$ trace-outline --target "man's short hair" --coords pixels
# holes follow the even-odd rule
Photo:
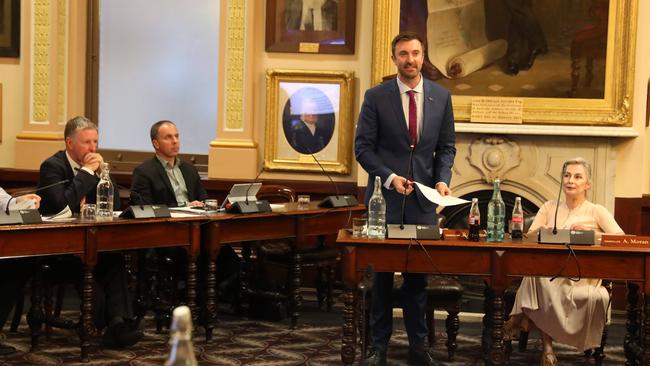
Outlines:
[[[164,124],[170,124],[175,126],[175,125],[172,121],[166,120],[162,120],[155,123],[151,126],[150,133],[150,137],[152,141],[157,138],[159,130],[160,127]]]
[[[65,126],[64,133],[64,138],[66,139],[75,135],[78,131],[87,129],[91,129],[98,130],[98,126],[93,122],[89,119],[83,116],[76,116],[68,121]]]
[[[395,52],[396,46],[398,43],[403,41],[418,40],[420,43],[424,52],[425,43],[423,39],[418,33],[411,31],[403,31],[405,32],[401,32],[394,37],[391,43],[392,55],[395,56]]]

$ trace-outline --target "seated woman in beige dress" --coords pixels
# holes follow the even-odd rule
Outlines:
[[[570,345],[581,351],[599,346],[606,319],[609,296],[600,279],[581,279],[576,281],[566,278],[556,278],[552,280],[546,277],[524,277],[518,290],[510,319],[504,326],[504,336],[508,339],[517,336],[520,330],[529,330],[529,325],[533,325],[540,330],[543,342],[543,354],[540,365],[545,366],[556,365],[557,361],[552,348],[552,341]],[[602,233],[613,234],[625,234],[613,217],[603,206],[589,202],[586,197],[590,185],[591,171],[590,164],[580,157],[566,161],[563,166],[562,179],[562,188],[566,199],[558,205],[557,227],[561,229],[594,230],[598,238]],[[541,228],[553,228],[557,201],[547,201],[539,210],[528,232],[529,236],[534,234]]]

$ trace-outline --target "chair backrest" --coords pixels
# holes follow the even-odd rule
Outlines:
[[[282,185],[267,185],[263,184],[257,194],[257,198],[260,199],[267,200],[271,203],[279,203],[294,202],[296,199],[296,193],[294,189],[290,187]]]

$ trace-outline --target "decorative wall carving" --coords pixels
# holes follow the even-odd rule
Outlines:
[[[521,161],[520,148],[517,143],[503,137],[495,136],[488,136],[476,140],[470,145],[469,154],[467,158],[472,166],[480,170],[486,183],[492,184],[495,179],[499,179],[503,181],[507,179],[507,173],[512,169],[519,165]]]

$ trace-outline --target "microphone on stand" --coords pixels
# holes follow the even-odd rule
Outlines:
[[[357,199],[352,195],[340,195],[339,191],[338,186],[333,180],[331,176],[326,171],[317,158],[316,158],[315,154],[311,153],[312,157],[333,186],[335,190],[336,194],[335,196],[328,196],[319,202],[318,207],[329,208],[347,207],[356,206],[358,203]]]
[[[440,239],[440,231],[438,225],[404,224],[405,216],[405,211],[406,191],[404,191],[402,199],[401,214],[401,224],[387,224],[387,237],[391,239],[431,239],[436,240]],[[412,161],[415,148],[415,141],[412,141],[410,147],[408,168],[407,169],[407,176],[411,177],[413,168],[412,167]]]
[[[404,193],[403,191],[403,196],[401,208],[401,220],[400,229],[404,230],[405,210],[405,203],[407,194],[406,193],[406,187]],[[407,172],[407,177],[411,178],[412,172],[412,162],[413,154],[415,147],[414,143],[410,145],[409,162]]]
[[[120,213],[119,218],[125,218],[141,219],[144,218],[154,218],[171,217],[171,213],[166,204],[144,204],[144,200],[142,196],[139,192],[123,186],[115,184],[116,189],[119,196],[119,190],[124,189],[129,191],[130,201],[134,201],[135,205],[130,205]],[[132,198],[130,197],[135,197],[137,204]]]
[[[557,244],[567,244],[590,245],[595,245],[595,232],[592,230],[582,230],[560,229],[557,228],[557,219],[561,195],[563,188],[564,174],[566,173],[567,163],[565,162],[562,168],[562,176],[559,190],[556,202],[556,207],[554,215],[554,224],[552,229],[540,229],[538,236],[538,243]]]
[[[0,215],[0,225],[5,224],[26,224],[41,223],[42,221],[39,211],[36,209],[26,209],[10,210],[10,205],[12,200],[15,200],[15,196],[17,196],[36,193],[43,190],[69,182],[68,178],[48,185],[34,189],[20,191],[16,193],[8,200],[4,215]]]
[[[250,213],[271,212],[272,210],[270,204],[268,200],[261,200],[249,201],[249,194],[253,186],[256,185],[261,174],[264,170],[263,166],[258,172],[252,183],[249,184],[246,190],[245,195],[244,201],[230,202],[230,206],[226,206],[226,211],[230,213]]]

